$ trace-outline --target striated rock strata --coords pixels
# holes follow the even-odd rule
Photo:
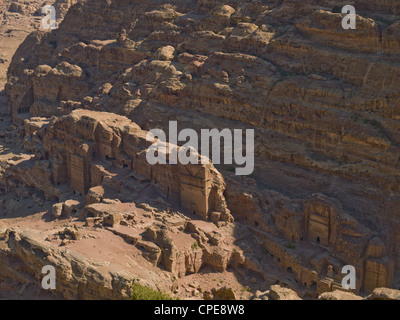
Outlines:
[[[161,266],[181,280],[205,268],[224,272],[231,268],[239,272],[243,283],[255,285],[259,280],[265,290],[277,281],[296,290],[302,297],[317,297],[320,293],[341,290],[342,266],[352,264],[357,270],[357,293],[371,292],[378,287],[398,288],[400,260],[400,186],[399,83],[400,25],[396,17],[400,9],[396,2],[354,1],[357,12],[357,30],[341,29],[342,15],[333,9],[340,4],[329,1],[240,1],[188,0],[168,1],[116,0],[112,1],[86,0],[71,7],[58,29],[52,32],[38,31],[30,34],[15,54],[9,69],[6,93],[15,131],[6,138],[24,145],[24,154],[1,162],[0,186],[7,195],[11,192],[27,199],[39,190],[38,204],[45,200],[57,202],[53,217],[76,215],[89,227],[100,225],[134,245],[152,266]],[[155,128],[167,130],[170,119],[178,122],[180,128],[208,129],[215,128],[252,128],[256,131],[255,151],[256,167],[252,176],[246,178],[233,176],[231,167],[220,165],[187,166],[147,165],[145,153],[150,144],[145,139],[145,131]],[[209,288],[202,297],[232,296],[230,288]],[[144,205],[160,196],[170,208],[157,211]],[[5,197],[1,208],[5,214],[17,210],[18,201]],[[143,207],[128,215],[123,207],[130,204]],[[168,219],[173,226],[164,231],[158,223]],[[223,247],[217,234],[229,235]],[[186,243],[180,248],[173,242]],[[189,221],[176,212],[182,211]],[[337,299],[332,293],[326,299]]]

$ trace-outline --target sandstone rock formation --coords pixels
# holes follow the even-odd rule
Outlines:
[[[333,300],[359,298],[353,294],[341,291],[342,266],[353,265],[357,273],[357,287],[353,293],[379,298],[396,298],[397,291],[379,293],[375,288],[400,288],[400,222],[398,208],[400,204],[399,65],[400,43],[399,6],[396,2],[354,1],[357,12],[357,30],[341,29],[342,14],[337,13],[331,1],[260,1],[134,0],[56,1],[57,12],[65,19],[53,32],[39,30],[30,34],[15,53],[8,71],[6,92],[12,125],[0,132],[1,144],[13,151],[0,153],[0,212],[10,218],[4,229],[23,223],[17,217],[41,214],[50,222],[37,227],[43,233],[35,236],[39,250],[60,267],[61,293],[65,298],[128,298],[128,283],[140,278],[150,286],[166,290],[184,298],[243,298],[288,299],[315,298]],[[255,172],[249,177],[234,176],[231,165],[148,165],[146,153],[151,144],[146,138],[147,130],[159,128],[167,132],[170,120],[178,121],[180,129],[255,129]],[[120,243],[132,257],[116,268],[128,273],[142,263],[145,267],[139,276],[120,276],[107,270],[93,270],[91,260],[72,258],[74,249],[89,257],[94,254],[87,247],[103,238]],[[10,229],[1,255],[21,264],[21,271],[38,276],[42,258],[23,248],[32,246],[28,230],[17,231]],[[6,10],[29,15],[35,7],[18,0]],[[0,274],[0,278],[32,283],[11,270]],[[105,260],[117,261],[112,252],[115,247],[104,244]],[[62,220],[79,225],[79,237],[75,229],[60,229]],[[65,282],[68,275],[76,285],[73,289]],[[71,269],[74,263],[79,264],[79,275]],[[61,254],[56,246],[62,246],[69,253]],[[46,238],[54,247],[41,244]]]
[[[371,295],[366,298],[369,300],[400,300],[400,297],[399,292],[400,291],[386,288],[375,288]]]
[[[275,286],[271,286],[269,294],[272,300],[301,300],[300,297],[298,297],[297,293],[292,290],[287,288],[283,288],[277,285],[273,285]]]
[[[56,267],[57,273],[57,292],[62,294],[65,299],[90,299],[102,297],[106,299],[129,299],[131,295],[131,284],[135,281],[140,281],[140,277],[121,272],[113,272],[111,267],[106,267],[110,270],[104,271],[99,271],[103,266],[97,265],[83,256],[76,253],[63,252],[38,241],[37,235],[26,232],[11,231],[7,234],[8,242],[12,254],[2,257],[2,265],[12,265],[11,259],[17,259],[24,263],[24,267],[19,270],[12,270],[12,268],[6,271],[12,273],[11,277],[18,278],[22,276],[19,271],[25,269],[27,273],[26,277],[30,276],[29,272],[40,279],[42,267],[50,262]]]
[[[352,293],[336,290],[337,291],[330,292],[326,292],[322,294],[317,298],[320,300],[362,300],[362,298]]]

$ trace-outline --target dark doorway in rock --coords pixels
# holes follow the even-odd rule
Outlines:
[[[317,237],[316,242],[319,244],[321,242],[320,237]]]

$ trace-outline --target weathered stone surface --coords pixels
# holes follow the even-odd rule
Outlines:
[[[103,223],[108,226],[113,226],[120,223],[123,219],[123,215],[120,213],[111,213],[107,215],[106,215],[103,220]]]
[[[400,300],[400,291],[398,290],[391,289],[385,288],[375,288],[371,295],[370,294],[367,298],[367,300]]]
[[[174,58],[174,56],[175,48],[172,46],[161,47],[156,53],[156,56],[158,60],[173,60]]]
[[[251,283],[267,288],[277,280],[286,279],[299,294],[315,297],[328,290],[327,298],[338,297],[343,265],[354,265],[357,272],[357,291],[373,292],[376,287],[391,287],[398,284],[394,271],[400,264],[400,222],[398,212],[400,201],[398,88],[400,71],[397,60],[400,51],[398,14],[400,7],[395,1],[356,1],[358,28],[350,33],[341,27],[341,16],[329,1],[247,1],[233,0],[228,2],[183,0],[173,1],[118,1],[88,0],[73,7],[57,31],[47,32],[41,30],[29,35],[14,56],[8,72],[6,92],[14,125],[0,128],[1,151],[0,156],[0,210],[10,219],[21,214],[49,212],[71,218],[73,211],[94,230],[103,228],[131,245],[136,257],[161,274],[164,269],[181,280],[192,273],[196,275],[202,268],[225,274],[232,267]],[[167,131],[169,120],[178,121],[179,127],[199,130],[207,128],[255,128],[255,171],[251,177],[233,177],[232,167],[206,165],[149,166],[145,156],[150,143],[145,138],[148,129],[160,128]],[[42,3],[34,1],[6,1],[0,5],[0,20],[21,16],[22,25]],[[60,0],[54,4],[61,20],[69,7],[79,1]],[[284,289],[272,289],[272,295],[286,297]],[[7,56],[0,61],[2,73],[11,59]],[[11,148],[23,145],[25,154]],[[64,242],[64,248],[78,244]],[[9,37],[5,29],[0,37]]]
[[[236,300],[236,298],[235,294],[232,289],[233,288],[222,287],[224,288],[217,289],[213,289],[212,292],[212,299],[215,300]]]
[[[40,278],[42,267],[50,263],[56,268],[57,290],[67,299],[130,299],[132,287],[131,286],[134,281],[139,281],[138,277],[123,270],[115,271],[111,271],[112,268],[96,267],[93,262],[78,253],[57,249],[42,242],[37,234],[27,231],[16,231],[10,230],[7,235],[9,247],[13,256],[23,262],[25,270],[34,274],[35,277]],[[148,271],[149,275],[152,273]]]
[[[58,203],[58,204],[53,205],[52,209],[52,213],[53,217],[58,218],[60,218],[62,216],[63,210],[63,205],[62,203]]]
[[[339,291],[341,290],[336,290],[332,292],[326,292],[322,294],[317,298],[320,300],[362,300],[362,297],[361,297],[349,292]]]
[[[278,285],[274,285],[273,287],[272,285],[269,291],[269,295],[272,300],[302,300],[297,294],[296,292],[288,288],[285,288]]]
[[[69,217],[70,216],[74,213],[77,213],[78,210],[80,205],[80,202],[76,200],[68,200],[64,202],[63,207],[63,211],[65,215],[65,216]]]

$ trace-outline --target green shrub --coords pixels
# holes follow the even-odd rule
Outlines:
[[[342,9],[338,6],[334,6],[332,10],[332,13],[342,13]]]
[[[198,250],[199,249],[199,245],[197,241],[190,247],[194,250]]]
[[[286,246],[286,248],[291,249],[295,249],[296,248],[295,244],[291,243],[287,243]]]
[[[147,287],[144,287],[137,283],[134,283],[132,287],[133,291],[132,296],[132,300],[175,300],[167,294],[162,292],[158,290],[158,291],[153,290]]]

